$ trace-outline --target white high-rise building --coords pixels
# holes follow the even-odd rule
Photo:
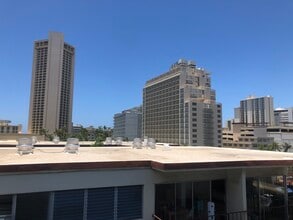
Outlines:
[[[115,114],[114,117],[113,137],[118,138],[116,137],[121,137],[128,140],[132,140],[135,138],[141,138],[142,117],[142,110],[141,105],[140,107],[136,107],[126,110],[125,110],[120,113]]]
[[[269,96],[261,97],[257,98],[252,96],[250,96],[244,100],[241,100],[239,109],[240,113],[240,122],[241,124],[245,124],[251,126],[270,126],[274,125],[274,112],[273,97]],[[239,116],[235,116],[236,118],[239,117]]]
[[[205,146],[222,146],[222,112],[221,104],[216,102],[216,93],[211,87],[211,81],[210,74],[202,68],[196,67],[195,63],[191,61],[180,60],[172,65],[169,71],[146,82],[143,92],[143,136],[146,137],[154,138],[159,142],[169,143],[182,145]]]
[[[292,126],[293,124],[293,107],[289,108],[278,108],[274,110],[275,125],[277,126],[290,125]]]
[[[32,73],[32,77],[30,102],[28,133],[39,134],[42,129],[46,129],[49,133],[53,133],[57,129],[64,129],[67,131],[71,131],[72,119],[73,91],[74,71],[75,48],[72,46],[64,42],[63,33],[51,32],[49,34],[49,39],[45,40],[39,40],[34,42],[34,49]]]

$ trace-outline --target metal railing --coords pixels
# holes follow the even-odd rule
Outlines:
[[[220,214],[216,214],[215,216],[212,216],[208,219],[213,220],[221,219],[228,220],[247,220],[251,219],[249,213],[248,215],[247,211],[238,211],[236,212],[232,212]]]
[[[247,213],[249,212],[245,211],[240,211],[236,212],[231,212],[227,213],[217,214],[213,216],[207,216],[207,214],[204,218],[204,216],[198,217],[198,216],[193,218],[193,220],[205,219],[210,220],[219,220],[217,219],[224,220],[249,220],[256,219],[251,215]],[[153,219],[154,220],[169,220],[167,219],[163,219],[159,217],[155,214],[152,215]]]
[[[153,216],[152,214],[153,220],[163,220],[157,216],[158,215],[153,214]]]

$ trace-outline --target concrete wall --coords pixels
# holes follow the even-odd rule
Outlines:
[[[16,140],[16,141],[20,138],[31,138],[32,136],[36,136],[38,141],[44,141],[45,137],[43,135],[39,135],[25,134],[0,134],[0,140]]]

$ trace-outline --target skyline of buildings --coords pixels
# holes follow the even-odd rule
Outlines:
[[[58,13],[41,14],[45,4],[32,4],[25,8],[8,1],[4,3],[3,22],[5,33],[2,37],[1,62],[2,100],[7,104],[0,114],[2,119],[9,119],[18,124],[23,124],[26,133],[28,125],[29,90],[31,77],[32,55],[32,42],[37,39],[47,39],[48,30],[63,32],[66,41],[77,48],[75,71],[73,123],[89,126],[90,124],[112,126],[113,115],[121,110],[141,104],[141,88],[146,80],[152,78],[181,57],[195,60],[205,68],[212,71],[213,85],[217,92],[217,99],[223,104],[223,116],[225,120],[233,117],[233,108],[237,106],[239,100],[250,94],[254,94],[258,96],[270,94],[275,98],[276,107],[291,107],[291,102],[286,95],[292,93],[290,83],[293,77],[292,66],[289,61],[292,60],[291,37],[293,30],[290,29],[293,19],[288,19],[293,15],[284,13],[288,8],[289,3],[270,2],[264,9],[264,2],[226,2],[232,7],[225,7],[220,3],[202,2],[182,4],[178,1],[167,12],[164,3],[155,4],[134,2],[130,3],[138,10],[133,10],[125,4],[115,4],[111,2],[71,3],[72,13],[63,13],[68,11],[68,3],[46,5],[50,10]],[[101,109],[98,101],[87,104],[90,100],[83,98],[93,95],[103,94],[110,86],[118,90],[107,90],[107,101]],[[271,85],[275,83],[277,74],[284,83],[281,87]],[[204,17],[213,14],[211,19],[200,19],[198,14],[193,12],[201,8],[199,13]],[[254,8],[250,17],[246,15],[250,8]],[[120,94],[125,100],[115,100]],[[174,27],[178,27],[181,30],[174,33]],[[19,8],[21,13],[16,12],[14,7]],[[80,3],[85,10],[80,10]],[[97,25],[90,25],[93,20]],[[99,8],[100,4],[108,6]],[[121,18],[116,17],[118,11]],[[191,13],[185,13],[185,8]],[[139,18],[144,19],[142,24]],[[17,113],[18,108],[23,110]]]
[[[290,110],[273,109],[274,122],[280,124],[268,127],[268,122],[258,122],[257,118],[265,118],[265,112],[246,114],[243,118],[252,118],[252,123],[229,123],[239,134],[232,132],[236,147],[248,149],[237,149],[214,147],[175,146],[167,143],[154,143],[151,135],[148,140],[121,143],[119,137],[115,141],[107,137],[112,136],[113,118],[114,114],[143,103],[142,89],[147,81],[160,73],[167,72],[168,67],[180,58],[195,59],[197,63],[212,71],[212,84],[209,89],[198,88],[194,92],[192,86],[202,81],[205,88],[210,72],[195,66],[201,74],[200,70],[208,74],[202,79],[179,78],[178,107],[173,108],[170,102],[178,101],[170,86],[159,94],[153,93],[151,98],[159,98],[158,108],[151,109],[152,129],[164,128],[156,134],[166,138],[172,138],[172,130],[177,128],[183,144],[212,145],[225,135],[219,122],[233,117],[233,110],[247,94],[273,95],[276,106],[293,107],[290,97],[292,93],[293,69],[293,22],[293,1],[172,1],[167,3],[163,1],[78,1],[62,1],[46,3],[33,1],[3,1],[0,23],[2,28],[0,57],[1,63],[1,88],[0,99],[3,104],[0,119],[9,119],[17,124],[23,124],[25,134],[28,127],[30,83],[31,79],[32,53],[31,43],[36,39],[48,39],[47,30],[58,30],[63,33],[67,42],[74,46],[75,73],[73,102],[69,128],[63,129],[67,116],[63,117],[58,108],[66,110],[68,92],[63,93],[63,106],[50,102],[47,107],[40,101],[35,110],[35,121],[44,119],[44,108],[58,116],[46,121],[62,128],[53,134],[55,128],[50,129],[49,135],[26,134],[7,135],[7,141],[0,136],[0,218],[13,220],[26,219],[85,219],[197,220],[202,219],[216,220],[221,219],[293,220],[293,154],[273,151],[286,151],[278,148],[265,148],[264,145],[277,146],[288,145],[285,149],[293,148],[293,127],[290,121]],[[63,81],[53,77],[56,82],[50,96],[58,98],[58,82]],[[42,95],[41,81],[35,89],[40,91],[37,101],[48,95]],[[192,64],[181,59],[183,65],[192,72]],[[263,106],[261,101],[250,104],[257,107],[256,112]],[[39,73],[48,76],[50,68],[44,68]],[[178,127],[173,117],[179,108]],[[52,67],[62,69],[63,63],[56,63]],[[236,113],[240,122],[240,108]],[[182,71],[184,75],[189,75],[189,71]],[[23,142],[19,137],[27,137]],[[57,60],[58,56],[51,56]]]
[[[172,65],[169,71],[154,78],[147,81],[143,90],[143,136],[154,138],[159,142],[195,146],[221,146],[222,125],[221,104],[216,102],[216,92],[211,87],[211,81],[210,74],[203,69],[197,67],[193,61],[187,61],[183,59],[179,59],[179,61]]]
[[[258,97],[249,96],[248,98],[240,101],[240,107],[234,109],[235,114],[235,118],[227,121],[226,127],[223,127],[223,146],[226,147],[256,149],[268,149],[280,151],[292,151],[293,141],[293,125],[292,121],[293,113],[293,108],[276,108],[274,111],[273,97],[269,96],[263,97]]]
[[[43,40],[35,41],[34,50],[33,72],[32,76],[30,110],[29,115],[29,126],[28,133],[35,133],[39,133],[42,128],[46,129],[52,133],[57,129],[65,128],[69,131],[71,130],[72,120],[67,120],[69,117],[72,119],[72,93],[73,81],[67,80],[71,77],[73,78],[71,71],[74,71],[74,48],[64,43],[64,38],[62,33],[50,32],[48,40]],[[266,124],[271,125],[278,117],[281,123],[290,123],[292,120],[292,110],[277,109],[274,111],[275,119],[272,120],[272,116],[271,112],[273,108],[273,98],[268,96],[259,98],[251,97],[240,101],[240,107],[235,109],[236,121],[243,123],[257,125],[262,125]],[[181,139],[188,137],[189,141],[181,141],[181,144],[191,143],[195,144],[199,141],[191,139],[197,139],[197,135],[193,134],[191,138],[191,130],[184,125],[183,133],[181,130]],[[60,78],[60,71],[57,75],[58,64],[62,65],[62,72],[63,74],[61,86],[55,84]],[[60,56],[59,60],[49,52],[54,50]],[[62,45],[70,51],[72,57],[62,50]],[[50,89],[46,90],[46,86],[51,87],[48,85],[54,85],[50,93]],[[61,91],[59,99],[58,95],[54,96],[55,91]],[[55,68],[54,74],[45,71]],[[66,64],[62,63],[62,59],[68,59]],[[189,112],[188,114],[195,116],[196,113]],[[50,101],[47,100],[43,97],[51,97]],[[44,106],[50,106],[50,109],[46,110]],[[206,138],[210,143],[211,144],[211,138]],[[206,131],[205,133],[209,132],[214,134],[215,132]],[[58,41],[61,42],[58,49]],[[204,71],[203,69],[195,68],[198,70]],[[38,95],[32,98],[34,93]],[[190,93],[190,97],[196,95]],[[187,65],[191,66],[194,64],[190,63]],[[71,103],[71,109],[68,104],[68,103]],[[186,61],[181,60],[182,64]],[[54,37],[55,43],[53,44],[53,39]],[[188,84],[188,78],[185,82]],[[193,129],[192,131],[197,131],[197,129]],[[192,120],[197,121],[194,117]],[[57,35],[59,35],[59,39],[57,39]],[[50,79],[46,79],[51,75]],[[192,127],[191,123],[188,127]],[[32,132],[32,128],[36,129]],[[66,54],[63,57],[62,53]],[[58,104],[58,99],[61,100]],[[55,118],[54,121],[50,119]],[[52,81],[50,83],[46,81]],[[47,116],[44,120],[45,115]]]
[[[30,105],[29,112],[28,133],[39,134],[44,129],[48,130],[49,133],[53,133],[57,129],[64,129],[68,132],[71,132],[72,118],[73,92],[75,48],[64,41],[64,37],[62,33],[54,32],[49,32],[49,38],[45,40],[38,40],[34,42],[34,49],[31,86]]]

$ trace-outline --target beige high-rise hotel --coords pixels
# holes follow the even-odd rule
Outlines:
[[[180,60],[172,65],[169,71],[146,82],[143,92],[143,136],[153,138],[160,142],[194,146],[222,146],[222,108],[221,104],[216,102],[216,93],[211,87],[211,79],[209,73],[203,69],[196,67],[195,63],[191,61]]]
[[[53,133],[57,129],[65,129],[69,132],[71,130],[72,118],[73,90],[74,72],[75,48],[74,47],[64,42],[64,37],[62,33],[54,32],[49,32],[49,39],[34,41],[34,48],[32,74],[30,101],[29,117],[28,132],[34,134],[39,134],[42,129],[46,129],[49,133]]]

